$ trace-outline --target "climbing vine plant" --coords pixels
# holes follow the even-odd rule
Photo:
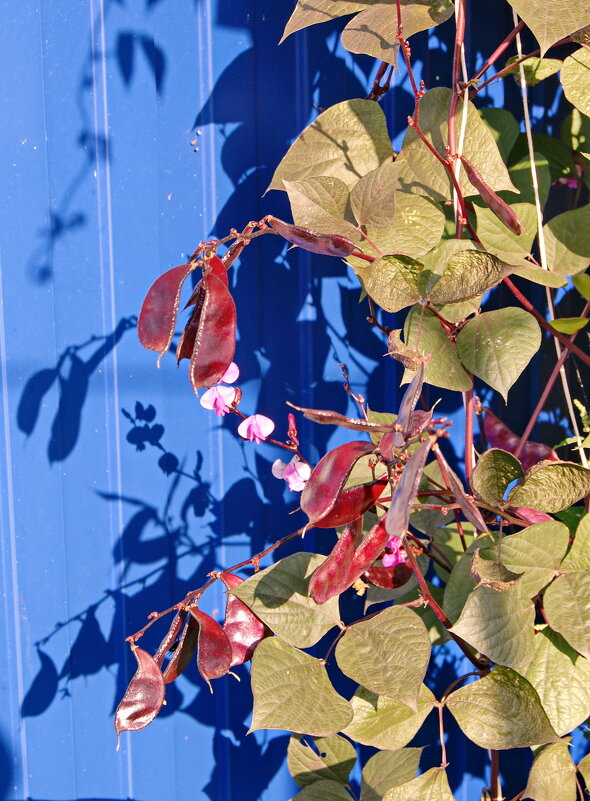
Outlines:
[[[515,799],[575,801],[590,785],[590,756],[575,765],[569,745],[571,733],[590,717],[590,516],[585,513],[590,489],[588,413],[573,396],[562,368],[567,359],[590,365],[583,343],[590,305],[590,205],[590,6],[575,0],[510,0],[515,26],[473,76],[465,72],[465,0],[359,0],[298,0],[283,36],[343,16],[342,46],[380,61],[370,95],[328,107],[299,135],[277,167],[269,188],[288,193],[293,223],[268,214],[221,239],[200,243],[187,263],[162,274],[147,292],[137,327],[142,345],[166,357],[175,337],[183,285],[194,271],[201,277],[186,304],[191,311],[175,348],[177,361],[187,360],[190,381],[204,408],[239,417],[237,433],[242,439],[283,448],[288,456],[273,463],[272,474],[287,483],[308,521],[254,557],[206,576],[203,584],[169,609],[150,615],[146,625],[127,639],[139,664],[115,715],[116,734],[143,729],[159,714],[167,688],[193,660],[209,687],[249,659],[254,702],[251,729],[291,730],[287,766],[301,789],[296,801],[415,801],[450,801],[446,728],[451,717],[490,764],[482,799],[502,800],[501,753],[507,749],[532,748],[534,761]],[[399,407],[374,411],[344,383],[359,410],[355,418],[324,409],[291,408],[286,439],[273,439],[273,420],[243,411],[234,356],[237,314],[227,273],[253,238],[276,235],[307,251],[344,260],[357,277],[370,324],[380,330],[386,356],[403,364],[405,389]],[[554,355],[554,366],[524,433],[516,435],[474,395],[474,376],[509,402],[519,393],[511,389],[541,346]],[[412,35],[440,24],[455,25],[454,47],[449,59],[450,87],[429,88],[415,78],[411,48]],[[557,73],[570,108],[557,139],[531,131],[527,88]],[[443,409],[424,404],[424,384],[462,393],[465,413],[465,463],[459,474],[448,464],[440,444],[454,433]],[[570,415],[569,460],[529,436],[552,388],[560,381]],[[380,99],[389,91],[396,63],[404,62],[415,101],[400,151],[394,153]],[[296,425],[301,414],[318,424],[347,428],[351,438],[311,465]],[[432,654],[451,639],[470,665],[439,697],[428,688]],[[477,109],[480,90],[497,80],[516,80],[522,94],[522,123],[505,109]],[[263,567],[262,559],[316,526],[334,543],[328,557],[302,550]],[[420,772],[421,748],[407,747],[430,714],[438,715],[440,765]],[[204,593],[219,580],[228,589],[225,616],[219,622],[198,606]],[[367,598],[364,616],[343,624],[340,597],[355,592]],[[153,656],[138,645],[146,630],[167,617],[170,626]],[[580,309],[576,317],[555,318],[554,292],[566,286]],[[482,297],[501,284],[512,294],[512,305],[482,311]],[[375,749],[362,768],[361,795],[348,778],[357,758],[355,743]],[[358,686],[352,697],[344,698],[331,683],[338,670]],[[557,190],[568,193],[570,209],[554,216],[546,201]],[[390,329],[383,314],[407,311],[402,329]],[[332,641],[322,659],[308,652],[327,634]],[[539,47],[524,54],[521,34],[528,27]],[[565,60],[546,56],[556,44],[568,46]],[[541,286],[545,301],[532,304],[528,287]]]

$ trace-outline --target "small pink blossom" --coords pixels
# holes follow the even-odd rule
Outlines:
[[[286,481],[291,491],[302,491],[311,474],[311,468],[296,455],[294,455],[290,462],[286,463],[279,459],[274,462],[272,466],[272,473],[275,477]]]
[[[392,567],[400,564],[404,564],[407,556],[404,548],[402,548],[402,540],[396,537],[392,537],[386,542],[386,547],[390,552],[385,552],[382,558],[382,563],[384,567]]]
[[[231,384],[235,382],[239,376],[240,372],[238,365],[235,362],[231,362],[224,374],[221,378],[220,381],[227,384]]]
[[[263,415],[255,414],[244,419],[240,424],[238,428],[238,434],[244,439],[253,441],[257,444],[264,440],[273,432],[275,425],[271,419]]]
[[[230,387],[224,386],[216,386],[207,390],[200,399],[200,403],[205,409],[214,410],[217,416],[222,416],[228,413],[231,405],[234,401],[236,394],[236,390]]]

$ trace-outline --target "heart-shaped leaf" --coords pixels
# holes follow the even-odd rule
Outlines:
[[[350,773],[356,762],[356,752],[350,741],[338,735],[326,737],[304,738],[294,735],[290,739],[288,749],[287,760],[289,772],[299,786],[304,787],[325,780],[337,782],[343,785],[348,783]]]
[[[513,489],[508,497],[509,504],[513,506],[520,506],[551,513],[559,512],[575,504],[590,492],[590,470],[572,462],[566,462],[544,461],[530,468],[526,473],[522,482]]]

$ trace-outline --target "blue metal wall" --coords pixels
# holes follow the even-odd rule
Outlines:
[[[142,626],[147,612],[170,605],[200,583],[207,572],[249,556],[297,525],[287,514],[294,504],[269,472],[275,451],[237,441],[233,419],[220,421],[201,408],[169,356],[157,371],[154,359],[137,344],[134,322],[146,288],[161,271],[183,262],[199,241],[266,214],[289,215],[282,195],[261,197],[285,148],[321,106],[365,94],[375,68],[371,59],[354,59],[339,49],[335,28],[321,27],[275,46],[294,3],[289,0],[24,0],[4,7],[0,70],[1,129],[0,270],[1,455],[0,518],[2,586],[1,647],[0,798],[10,801],[209,799],[213,801],[277,801],[291,797],[292,785],[281,767],[287,736],[261,733],[244,738],[251,701],[247,682],[219,681],[213,697],[194,674],[177,682],[159,719],[143,733],[124,738],[117,754],[111,715],[134,669],[123,637]],[[381,409],[399,374],[382,360],[383,342],[359,319],[356,287],[341,263],[284,250],[275,237],[251,245],[232,279],[240,326],[237,359],[242,369],[245,411],[270,414],[285,435],[284,399],[347,410],[338,363],[347,362],[355,387],[366,392],[373,407]],[[385,102],[393,137],[401,131],[412,102],[402,80]],[[430,55],[419,65],[430,85],[449,79],[439,66],[446,44],[433,35]],[[325,451],[331,432],[304,427],[312,458]],[[224,597],[216,588],[208,598],[210,610],[222,609]],[[456,790],[458,800],[469,797],[469,781]]]

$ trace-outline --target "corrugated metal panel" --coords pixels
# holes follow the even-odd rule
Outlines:
[[[142,626],[146,614],[178,600],[210,570],[243,559],[294,527],[288,513],[292,505],[269,470],[276,453],[237,442],[232,421],[221,423],[200,407],[170,357],[159,370],[135,340],[135,317],[148,284],[163,270],[182,262],[198,241],[269,212],[287,216],[284,197],[262,197],[276,163],[318,107],[363,94],[374,65],[340,51],[332,28],[314,29],[275,47],[294,0],[183,0],[24,0],[3,10],[0,86],[4,123],[0,132],[3,197],[0,203],[1,523],[3,610],[0,620],[5,666],[0,683],[5,714],[0,722],[0,796],[8,801],[155,800],[178,798],[251,801],[289,798],[292,786],[281,767],[286,736],[261,733],[244,738],[251,698],[244,682],[219,681],[213,697],[195,675],[180,680],[163,715],[142,734],[125,738],[116,754],[111,714],[133,670],[123,637]],[[382,365],[383,343],[371,332],[344,325],[356,312],[357,290],[339,262],[313,261],[303,252],[285,253],[272,237],[251,245],[232,281],[241,321],[237,356],[244,378],[244,409],[270,414],[285,432],[284,400],[347,409],[338,363],[347,362],[355,388],[367,392],[372,407],[382,408],[394,382],[394,367]],[[409,112],[407,92],[399,87],[384,102],[395,135]],[[330,432],[303,428],[319,454],[325,451]],[[439,80],[436,50],[422,67],[432,86]],[[210,610],[222,608],[224,595],[217,588],[207,600]]]

